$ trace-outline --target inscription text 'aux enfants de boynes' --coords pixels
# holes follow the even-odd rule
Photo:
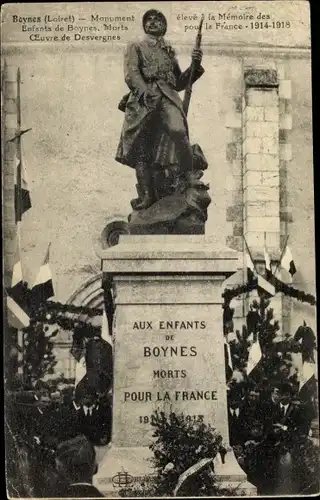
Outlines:
[[[165,401],[187,401],[210,400],[217,400],[216,395],[217,391],[209,389],[210,390],[181,390],[157,392],[147,391],[125,391],[123,397],[123,402],[134,402]],[[142,348],[142,356],[145,358],[195,357],[199,354],[195,345],[188,346],[186,345],[155,346],[144,345]],[[156,330],[166,330],[166,334],[171,330],[202,330],[206,328],[206,322],[197,320],[191,321],[177,321],[158,321],[156,325]],[[171,379],[180,378],[182,379],[187,377],[187,370],[183,369],[164,369],[159,370],[153,370],[153,379]],[[153,321],[135,321],[133,324],[133,330],[153,330]],[[165,341],[174,341],[174,335],[165,335]],[[188,418],[201,421],[203,416],[201,414]],[[149,417],[140,417],[140,422],[149,421]]]

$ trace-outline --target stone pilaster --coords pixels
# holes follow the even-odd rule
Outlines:
[[[280,217],[279,196],[280,188],[279,165],[279,102],[277,72],[273,69],[260,69],[250,68],[244,73],[245,85],[245,91],[243,115],[243,176],[244,198],[244,234],[250,248],[259,251],[263,251],[265,234],[267,248],[278,250],[280,245]]]
[[[244,70],[243,131],[243,177],[244,199],[243,215],[244,225],[244,236],[255,260],[264,260],[264,247],[265,245],[272,260],[278,261],[280,255],[281,239],[281,216],[280,193],[281,180],[280,175],[280,145],[279,141],[280,119],[279,81],[275,64],[271,60],[268,66],[256,64],[248,65]],[[282,325],[282,297],[277,294],[271,301],[275,319]]]

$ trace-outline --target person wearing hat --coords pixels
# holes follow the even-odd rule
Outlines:
[[[122,99],[118,108],[126,113],[116,156],[117,161],[135,169],[138,183],[139,199],[134,203],[137,210],[147,208],[156,201],[155,197],[153,175],[155,169],[178,167],[184,172],[192,172],[193,158],[193,152],[189,140],[187,122],[182,103],[178,93],[186,88],[192,75],[192,84],[205,72],[201,65],[202,53],[201,49],[193,49],[192,56],[192,65],[183,73],[180,68],[173,49],[164,38],[167,28],[167,22],[165,16],[157,10],[153,9],[145,13],[142,20],[145,36],[142,40],[131,43],[127,46],[124,58],[124,65],[125,81],[131,92]],[[194,67],[194,73],[190,72]]]
[[[84,435],[79,436],[61,443],[58,445],[56,455],[56,468],[61,478],[61,487],[57,493],[59,497],[74,498],[90,498],[103,497],[102,493],[95,487],[92,484],[93,475],[97,473],[98,467],[96,461],[96,455],[94,447]]]

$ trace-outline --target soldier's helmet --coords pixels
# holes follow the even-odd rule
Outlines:
[[[163,13],[158,10],[154,9],[150,9],[152,10],[149,10],[143,15],[142,24],[145,31],[145,25],[147,21],[147,19],[151,16],[157,16],[161,21],[163,25],[163,31],[162,35],[164,35],[166,33],[167,29],[167,22],[166,18]]]

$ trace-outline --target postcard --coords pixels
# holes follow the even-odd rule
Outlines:
[[[310,6],[305,0],[231,1],[8,3],[2,6],[1,94],[3,213],[6,489],[9,498],[189,497],[314,495],[319,492],[319,444],[314,212]]]

